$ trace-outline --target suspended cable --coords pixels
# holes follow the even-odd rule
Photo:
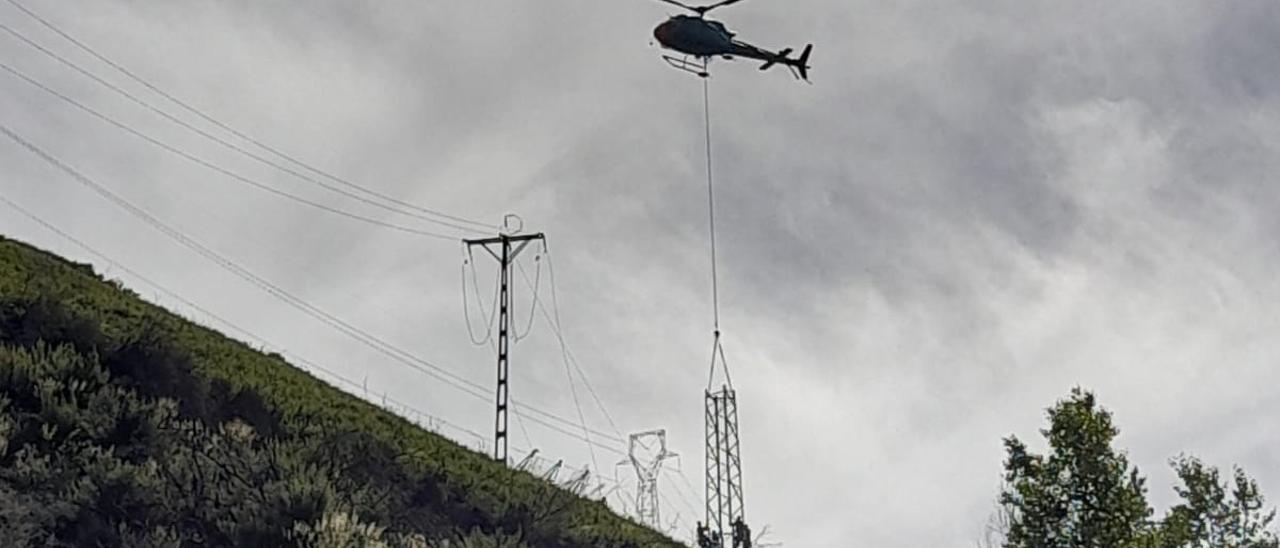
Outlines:
[[[30,46],[61,62],[74,70],[160,116],[182,127],[233,151],[306,182],[317,185],[325,189],[358,201],[393,212],[464,231],[479,232],[479,229],[457,225],[388,206],[382,203],[357,195],[315,179],[272,161],[218,137],[188,123],[152,105],[121,89],[38,44],[4,24],[0,22],[0,30],[4,30]]]
[[[159,220],[142,209],[132,204],[22,137],[6,126],[0,124],[0,132],[48,163],[71,176],[72,178],[179,243],[288,304],[378,351],[411,367],[454,386],[487,402],[487,388],[458,376],[386,343],[316,307],[272,284]]]
[[[707,389],[711,390],[714,380],[717,359],[721,363],[728,386],[732,386],[728,365],[725,360],[721,338],[719,301],[718,294],[718,270],[716,248],[715,209],[712,162],[711,120],[710,115],[709,86],[708,79],[703,77],[703,84],[707,182],[709,222],[710,250],[714,323],[714,338]]]
[[[124,67],[112,61],[76,39],[14,0],[9,0],[11,4],[74,44],[125,75],[181,107],[224,130],[300,167],[324,177],[396,204],[437,216],[486,228],[493,228],[493,226],[452,216],[401,201],[365,188],[308,165],[213,118],[139,77]],[[179,125],[216,142],[223,146],[303,180],[317,184],[329,190],[359,201],[397,213],[412,216],[424,220],[463,230],[478,231],[478,229],[446,223],[427,217],[420,216],[351,194],[320,182],[226,141],[195,127],[147,102],[115,86],[51,51],[30,40],[0,22],[0,26],[21,40],[86,76],[159,115]],[[130,132],[183,157],[224,173],[244,182],[249,182],[240,177],[176,150],[168,147],[135,131]],[[567,367],[571,361],[585,382],[587,380],[580,367],[564,347],[561,351],[571,359],[566,360],[566,372],[569,378],[571,390],[575,392],[575,404],[578,408],[579,418],[583,418],[580,406],[577,402],[575,383]],[[353,215],[305,200],[302,203],[368,222],[374,220]],[[617,429],[607,411],[587,381],[587,386],[616,431]],[[39,84],[6,66],[11,72],[46,91],[54,91]],[[535,283],[534,306],[545,309],[537,299],[537,289],[541,283]],[[585,431],[585,420],[583,420],[584,436],[590,447],[594,447]],[[407,228],[394,226],[384,223],[374,223],[391,228],[403,229]],[[85,109],[101,118],[112,121],[90,109]],[[413,231],[425,235],[440,236],[422,231]],[[54,92],[56,96],[65,100],[70,98]],[[537,279],[541,277],[541,265],[539,264]],[[531,310],[529,325],[532,325],[533,315]],[[556,311],[558,327],[558,305]],[[594,463],[595,457],[593,449],[592,456]],[[717,307],[717,327],[718,325],[718,305]],[[517,340],[523,337],[517,334]],[[522,414],[517,414],[518,421]],[[121,127],[127,131],[131,128]],[[112,124],[119,126],[123,124]],[[528,439],[527,430],[525,434]]]
[[[590,436],[587,424],[577,392],[576,383],[573,378],[567,353],[563,344],[563,338],[559,337],[562,343],[561,347],[562,359],[571,396],[573,402],[583,431],[584,437],[588,440],[587,444],[592,460],[593,467],[598,470],[599,466],[593,446],[590,441]],[[517,263],[518,268],[527,285],[530,284],[529,276],[523,266]],[[533,309],[530,313],[531,323],[533,316]],[[537,282],[534,282],[534,287],[537,287]],[[537,303],[535,295],[535,305]]]
[[[665,534],[671,535],[677,528],[678,523],[683,514],[675,505],[670,502],[670,497],[665,496],[663,492],[659,489],[658,494],[660,501],[667,504],[668,508],[676,514],[676,519],[671,527]],[[698,512],[690,501],[683,496],[674,497],[682,503],[692,516],[697,516]]]
[[[532,299],[528,316],[528,321],[523,335],[519,332],[518,325],[513,330],[514,342],[517,343],[527,337],[531,332],[535,316],[536,309],[539,303],[542,272],[542,262],[541,260],[543,252],[540,252],[533,257],[536,265],[534,280],[531,291]],[[528,278],[523,266],[517,258],[516,263],[522,274],[524,274],[527,282]],[[543,246],[544,252],[546,244],[544,239]]]
[[[625,437],[615,422],[612,416],[594,388],[586,374],[579,364],[565,338],[558,302],[557,287],[554,264],[552,257],[548,249],[547,254],[548,273],[550,278],[549,282],[552,299],[553,316],[548,314],[545,306],[539,301],[539,308],[544,316],[551,324],[563,351],[583,382],[589,393],[613,430],[621,440]]]
[[[680,478],[684,485],[688,488],[688,492],[696,495],[697,490],[692,484],[692,483],[682,469],[676,469],[675,471]]]
[[[538,301],[538,309],[551,326],[558,339],[562,353],[562,357],[566,357],[568,362],[576,371],[598,407],[607,420],[617,437],[607,437],[625,445],[626,441],[625,436],[620,430],[574,355],[564,336],[560,318],[555,278],[554,262],[550,253],[546,251],[547,264],[550,277],[550,286],[552,297],[554,316],[547,309],[543,301]],[[598,436],[602,435],[599,431],[589,430]],[[527,273],[524,276],[527,285],[529,283]],[[575,395],[575,406],[577,406],[576,393]]]
[[[80,241],[26,210],[0,194],[0,200],[32,220],[83,248],[109,263],[116,265],[126,272],[155,287],[164,293],[228,326],[235,331],[266,346],[280,347],[266,342],[265,340],[202,308],[198,305],[169,290],[158,284],[149,280],[126,266],[98,252],[86,244]],[[530,420],[547,428],[572,438],[587,441],[597,447],[621,455],[625,455],[624,451],[612,446],[601,444],[588,440],[579,434],[564,429],[546,421],[530,416]],[[389,401],[406,408],[416,411],[422,415],[433,419],[440,423],[470,434],[482,440],[487,438],[473,431],[449,422],[390,398],[385,398]],[[342,380],[353,387],[360,388],[364,386],[362,383],[346,378],[303,359],[297,359],[301,363],[310,365]],[[420,367],[406,363],[403,356],[396,356],[392,355],[393,359],[410,366],[415,370],[435,376]],[[272,295],[283,300],[282,295],[289,295],[282,290],[277,291],[269,291]],[[487,395],[471,393],[465,390],[462,390],[487,402]],[[73,170],[67,174],[70,174],[77,179],[84,177]],[[226,268],[228,263],[233,264],[229,260],[224,262],[219,261],[219,265]],[[7,131],[6,127],[0,126],[0,131]],[[244,278],[239,272],[232,271],[238,276]],[[524,414],[516,412],[517,419]],[[388,348],[395,349],[388,344],[382,343]],[[448,383],[447,379],[436,377]],[[292,306],[294,302],[285,300]],[[309,316],[313,313],[304,310]],[[60,164],[53,164],[61,169]],[[342,331],[349,336],[350,332]],[[262,286],[253,281],[254,285]],[[469,384],[464,379],[463,384]],[[454,386],[460,388],[458,385],[450,383]]]
[[[721,337],[719,332],[717,332],[715,338],[712,351],[711,362],[711,368],[708,381],[707,390],[710,391],[714,382],[715,365],[718,359],[724,372],[727,387],[732,388],[732,382],[728,364],[725,358]]]
[[[98,251],[88,244],[74,237],[0,194],[0,201],[39,225],[76,245],[88,253],[117,268],[169,297],[219,323],[228,329],[263,347],[279,349],[279,353],[290,361],[299,363],[310,369],[321,372],[351,387],[367,392],[366,385],[313,362],[271,343],[260,336],[247,330],[156,282],[124,264]],[[484,439],[479,433],[446,420],[384,395],[385,400],[429,419],[433,422]]]
[[[119,64],[112,61],[49,22],[14,0],[8,0],[14,6],[96,58],[159,95],[210,123],[287,161],[318,175],[395,204],[439,217],[490,229],[496,228],[495,226],[449,215],[399,200],[368,189],[314,167],[243,133],[193,107],[138,76]],[[87,76],[162,116],[189,129],[218,142],[222,145],[305,180],[315,181],[286,168],[209,134],[184,122],[170,114],[95,76],[90,72],[83,69],[20,35],[11,29],[7,28],[15,36]],[[7,70],[32,84],[101,118],[155,145],[209,168],[246,183],[253,183],[228,171],[172,148],[126,127],[95,111],[75,102],[68,97],[40,84],[32,79],[5,65]],[[390,228],[409,231],[419,234],[452,239],[451,237],[396,226],[348,213],[279,192],[269,188],[262,189],[323,210]],[[403,211],[387,208],[383,205],[354,196],[325,185],[327,189],[370,204],[402,214],[409,215]],[[585,383],[612,425],[613,421],[590,385]],[[585,375],[570,352],[570,360],[586,382]],[[444,225],[464,230],[477,231],[477,229],[446,224]],[[619,454],[625,454],[616,448],[600,446]],[[553,429],[559,429],[537,419],[531,419]],[[544,306],[539,301],[536,305],[546,313]],[[555,416],[533,409],[533,411],[551,417]],[[437,220],[419,217],[421,219],[439,223]],[[9,132],[5,132],[12,138],[16,136]],[[517,413],[517,420],[521,417],[523,413]],[[621,438],[609,438],[621,442]],[[567,422],[562,419],[555,417],[558,421]],[[354,336],[351,332],[343,332]],[[480,388],[474,384],[472,388]],[[616,432],[617,427],[613,425]],[[588,443],[592,440],[586,439]]]
[[[576,428],[577,424],[570,427],[564,427],[526,415],[529,420],[574,439],[582,441],[596,448],[605,450],[620,456],[626,457],[626,451],[615,446],[601,443],[597,440],[586,436],[579,432],[572,431],[568,428]],[[594,435],[599,433],[592,431]]]
[[[718,292],[718,273],[717,268],[714,193],[713,184],[711,129],[709,95],[709,78],[703,78],[705,135],[706,155],[706,166],[708,197],[711,267],[714,322],[715,333],[718,339],[720,328],[720,322]]]
[[[462,268],[462,293],[464,317],[470,340],[476,346],[484,346],[492,340],[493,326],[496,315],[499,296],[499,285],[495,283],[495,291],[489,316],[485,323],[485,333],[484,338],[479,338],[475,335],[470,318],[470,309],[468,305],[467,282],[467,271],[470,270],[472,282],[471,286],[475,292],[476,304],[479,315],[484,316],[482,299],[480,293],[473,257],[469,248],[464,247],[464,256]]]
[[[312,166],[240,131],[214,118],[156,86],[77,39],[15,0],[9,0],[10,4],[82,50],[136,82],[185,110],[237,137],[305,170],[340,184],[412,211],[393,208],[318,181],[226,141],[188,123],[96,75],[1,23],[0,28],[37,50],[135,103],[187,129],[214,141],[221,145],[306,181],[319,185],[329,190],[372,205],[441,225],[473,232],[496,230],[497,226],[470,220],[406,202],[370,189]],[[447,221],[467,224],[473,226],[461,226]],[[421,214],[438,217],[446,221]]]
[[[495,281],[494,288],[494,293],[492,301],[493,305],[490,311],[489,319],[486,323],[486,333],[483,339],[477,339],[472,331],[469,315],[469,311],[466,306],[465,270],[463,281],[464,310],[468,310],[465,314],[469,336],[475,346],[483,346],[488,344],[495,354],[498,352],[497,341],[493,337],[494,330],[493,328],[497,313],[501,289],[500,281]],[[471,246],[463,246],[465,256],[463,269],[469,265],[479,313],[483,315],[483,304],[479,289]],[[514,416],[526,443],[533,444],[519,407],[515,402],[511,402],[511,412]]]
[[[688,487],[688,492],[680,488],[678,484],[672,483],[679,492],[678,499],[689,509],[691,514],[695,516],[699,513],[690,501],[691,496],[693,501],[699,499],[696,495],[697,491],[690,483],[682,470],[677,469],[676,471],[686,487]]]
[[[522,418],[522,414],[518,412],[518,407],[512,404],[512,414],[516,417],[516,421],[526,442],[530,445],[534,445]]]
[[[30,152],[123,209],[177,242],[276,298],[405,366],[441,381],[481,401],[489,402],[488,388],[464,378],[382,340],[310,304],[251,272],[156,218],[142,209],[125,200],[74,168],[35,145],[1,123],[0,131]],[[547,420],[528,415],[529,420],[577,439],[597,443],[552,423],[557,422],[576,428],[580,426],[572,421],[512,399],[527,410]],[[619,444],[626,444],[623,440],[592,429],[591,434]],[[599,444],[595,445],[624,456],[626,452],[613,446]]]
[[[526,405],[512,398],[512,402],[520,403],[525,409],[553,421],[563,424],[569,428],[580,428],[581,425],[569,420],[531,406]],[[625,446],[625,440],[593,428],[585,429],[596,439],[602,439],[613,442],[620,445]],[[597,443],[596,441],[574,434],[574,438],[593,443],[598,448],[605,448],[622,455],[626,454],[624,450],[618,449],[614,446],[609,446]],[[528,417],[532,420],[538,421],[535,417]]]
[[[161,141],[53,89],[21,72],[7,64],[0,62],[0,68],[45,92],[52,95],[105,122],[170,153],[235,180],[283,198],[347,218],[386,228],[417,235],[452,241],[456,241],[457,237],[391,223],[349,212],[282,191],[260,182],[241,175]]]

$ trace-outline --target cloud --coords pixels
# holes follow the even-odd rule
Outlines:
[[[718,13],[741,37],[770,47],[815,42],[813,87],[739,63],[716,62],[711,88],[722,322],[741,406],[748,519],[795,546],[966,546],[978,538],[998,486],[1001,436],[1035,437],[1046,407],[1077,384],[1093,388],[1116,415],[1122,438],[1162,504],[1171,500],[1165,459],[1188,450],[1221,465],[1243,464],[1270,494],[1280,492],[1274,462],[1274,373],[1277,284],[1277,76],[1270,64],[1280,31],[1273,4],[1261,0],[1223,4],[994,2],[951,6],[922,2],[751,2]],[[365,2],[168,4],[118,2],[38,9],[115,59],[248,133],[377,190],[490,223],[512,210],[549,235],[566,329],[578,357],[624,431],[667,427],[689,478],[698,479],[711,314],[701,83],[666,70],[648,41],[667,8],[642,2],[460,3]],[[34,140],[186,231],[327,310],[482,384],[492,375],[489,350],[470,347],[461,324],[458,249],[332,218],[236,185],[106,127],[6,76],[0,116]],[[0,146],[1,191],[124,262],[273,341],[403,399],[487,435],[490,409],[334,334],[191,257],[11,146]],[[194,138],[7,39],[3,60],[141,128],[245,173],[317,199],[336,198]],[[574,417],[558,349],[545,324],[517,348],[514,397]],[[580,464],[592,459],[582,444],[527,423],[515,439]],[[77,257],[81,252],[13,216],[3,215],[0,230]],[[85,63],[92,63],[5,6],[5,21]],[[580,394],[595,427],[608,429],[603,416]],[[663,490],[675,497],[678,480],[667,476]],[[615,455],[595,456],[606,471]]]

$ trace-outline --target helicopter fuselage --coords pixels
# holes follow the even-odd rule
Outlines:
[[[741,56],[767,60],[777,57],[777,55],[732,39],[735,35],[720,22],[687,15],[675,15],[654,29],[654,36],[664,47],[683,53],[700,57],[725,56]]]

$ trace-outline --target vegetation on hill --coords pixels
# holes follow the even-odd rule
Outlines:
[[[528,474],[508,468],[325,383],[285,362],[144,302],[137,295],[82,266],[0,236],[0,538],[4,546],[71,546],[524,547],[628,547],[679,546],[674,541],[612,513],[603,503],[584,499]],[[1039,455],[1014,436],[1006,439],[1005,484],[984,546],[1015,548],[1280,548],[1273,526],[1276,511],[1268,509],[1256,483],[1237,467],[1225,480],[1218,470],[1188,456],[1171,461],[1182,484],[1174,490],[1182,500],[1158,519],[1148,500],[1145,479],[1112,444],[1119,431],[1091,393],[1078,389],[1048,410],[1047,451]]]
[[[21,243],[0,237],[0,537],[6,546],[488,546],[621,547],[676,546],[670,539],[614,514],[601,502],[584,499],[528,474],[515,471],[330,386],[285,362],[148,304],[117,283],[105,281],[85,265],[77,265]]]
[[[1178,457],[1171,462],[1182,484],[1175,489],[1181,500],[1160,519],[1153,519],[1154,511],[1148,501],[1145,480],[1123,454],[1111,446],[1118,432],[1110,413],[1098,405],[1093,394],[1079,389],[1047,411],[1050,427],[1042,432],[1049,445],[1047,454],[1036,454],[1014,436],[1006,439],[1005,486],[998,500],[1001,506],[986,544],[1011,548],[1073,548],[1078,547],[1145,548],[1280,548],[1276,533],[1271,529],[1276,513],[1268,509],[1256,483],[1237,467],[1229,481],[1222,480],[1219,471],[1192,457]]]

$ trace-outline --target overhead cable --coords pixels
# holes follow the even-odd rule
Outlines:
[[[420,216],[403,210],[387,208],[393,211],[443,225],[474,232],[497,230],[497,226],[456,216],[401,200],[332,174],[303,161],[241,131],[211,116],[150,82],[81,41],[16,0],[7,0],[25,14],[85,52],[129,78],[186,111],[227,132],[273,155],[314,174],[363,193],[407,209],[438,218]],[[2,28],[34,48],[140,105],[180,125],[262,162],[352,198],[386,208],[387,206],[335,189],[234,145],[192,126],[163,110],[108,82],[59,55],[20,34],[11,28],[0,24]],[[460,226],[446,221],[451,221],[472,226]]]
[[[66,102],[106,123],[116,127],[161,149],[239,182],[249,185],[271,194],[340,216],[378,226],[416,235],[452,241],[456,241],[456,237],[436,232],[423,230],[383,221],[347,211],[276,189],[266,184],[239,174],[176,147],[140,131],[68,96],[46,85],[5,63],[0,62],[0,68],[14,76],[43,91]]]
[[[530,311],[528,314],[528,321],[523,334],[521,334],[518,328],[518,320],[515,314],[515,309],[512,310],[513,319],[516,319],[517,324],[513,329],[513,343],[518,343],[525,338],[531,333],[536,314],[536,308],[539,302],[540,296],[542,272],[542,257],[545,252],[546,245],[543,239],[543,250],[534,256],[535,266],[536,264],[534,280],[532,284]],[[526,283],[528,283],[528,277],[521,263],[516,259],[516,263],[521,272],[526,277]]]
[[[357,389],[366,389],[365,385],[282,348],[243,328],[143,275],[124,264],[98,251],[88,244],[76,238],[43,219],[4,196],[0,194],[0,202],[4,203],[29,219],[83,249],[87,252],[116,267],[188,307],[199,312],[221,324],[230,330],[262,346],[278,349],[283,356],[308,368],[323,373],[340,382]],[[481,441],[487,438],[477,432],[417,408],[412,405],[384,395],[384,401],[428,419],[430,424],[438,424],[470,435]],[[518,448],[513,448],[521,452],[529,452]]]
[[[593,465],[599,470],[599,467],[593,447],[589,440],[590,438],[587,424],[577,392],[576,383],[573,377],[567,353],[562,343],[561,348],[563,363],[572,401],[574,405],[583,431],[584,437],[588,440],[587,444],[592,458]],[[518,268],[526,283],[534,286],[536,294],[538,281],[531,282],[526,270],[517,262]],[[530,310],[531,325],[534,310]],[[538,304],[535,296],[535,305]],[[563,337],[560,337],[561,342],[563,343]]]
[[[481,296],[473,257],[469,248],[464,246],[464,259],[461,267],[462,297],[462,303],[465,321],[469,337],[474,346],[484,346],[492,340],[494,321],[496,317],[500,286],[495,282],[494,294],[488,318],[485,322],[485,334],[483,338],[476,337],[470,316],[471,310],[468,300],[467,277],[468,270],[470,271],[472,283],[470,284],[474,292],[477,310],[478,314],[483,318],[484,314],[483,300]]]
[[[79,247],[85,251],[150,286],[169,297],[221,324],[226,328],[264,347],[276,349],[289,360],[303,365],[310,369],[321,372],[349,386],[362,389],[367,388],[364,384],[356,381],[271,343],[260,336],[207,309],[176,292],[134,270],[48,222],[1,194],[0,201],[29,219]],[[384,396],[386,401],[430,419],[431,423],[438,424],[469,434],[479,439],[486,439],[477,432],[416,408],[406,403]]]
[[[551,325],[563,352],[578,374],[590,394],[612,429],[620,439],[624,437],[608,409],[594,388],[590,380],[576,358],[564,335],[558,298],[556,277],[553,258],[548,250],[547,259],[550,288],[552,300],[552,313],[549,314],[545,306],[539,301],[539,309]]]
[[[0,132],[46,162],[71,176],[75,180],[177,242],[297,309],[343,332],[375,350],[482,399],[487,400],[487,388],[456,375],[446,370],[392,346],[314,306],[267,281],[161,221],[143,209],[129,202],[61,160],[55,157],[24,138],[8,127],[0,124]]]
[[[276,298],[405,366],[441,381],[481,401],[489,401],[488,388],[457,375],[440,366],[418,357],[354,326],[297,297],[226,258],[117,195],[68,164],[50,154],[1,123],[0,132],[52,166],[57,168],[119,207],[167,236]],[[579,425],[570,420],[512,399],[534,415],[525,415],[528,419],[543,426],[619,454],[626,454],[622,449],[591,440],[556,423],[576,429]],[[623,445],[623,440],[591,429],[593,435]]]

